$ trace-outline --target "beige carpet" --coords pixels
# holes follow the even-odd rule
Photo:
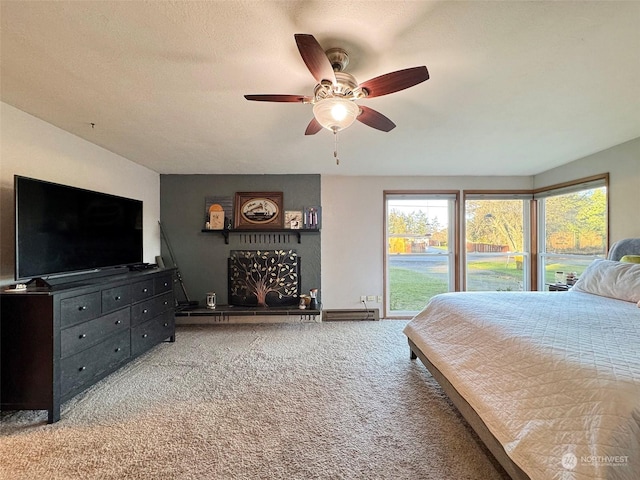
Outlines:
[[[161,345],[64,405],[60,422],[47,426],[44,412],[4,412],[0,429],[0,479],[243,479],[473,479],[484,480],[508,478],[498,471],[421,363],[409,360],[409,351],[402,331],[405,321],[384,321],[311,324],[178,326],[176,343]]]

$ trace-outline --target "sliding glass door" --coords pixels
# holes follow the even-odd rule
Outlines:
[[[387,317],[409,317],[414,315],[425,307],[431,297],[437,294],[454,290],[455,267],[454,269],[456,193],[395,193],[385,192],[385,241],[387,248],[385,254],[385,308]]]

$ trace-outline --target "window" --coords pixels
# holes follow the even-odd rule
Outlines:
[[[529,219],[531,194],[465,194],[466,274],[466,291],[514,291],[529,290],[529,240],[530,236]]]
[[[431,297],[437,294],[455,290],[455,236],[457,193],[393,193],[385,192],[385,234],[387,248],[385,254],[385,301],[386,317],[401,317],[412,316],[424,308]]]
[[[594,258],[605,258],[608,244],[608,176],[600,176],[595,178],[579,181],[574,184],[566,185],[536,193],[538,201],[539,232],[538,239],[539,246],[538,289],[545,290],[546,286],[566,277],[566,273],[576,273],[579,277]]]

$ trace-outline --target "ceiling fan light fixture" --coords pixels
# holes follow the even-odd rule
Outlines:
[[[356,120],[379,131],[388,132],[397,127],[389,118],[377,111],[364,105],[358,105],[355,101],[367,97],[380,97],[412,87],[429,79],[429,74],[426,66],[413,67],[388,73],[368,80],[360,84],[353,75],[344,71],[349,63],[347,52],[340,48],[333,48],[325,51],[311,34],[295,34],[294,36],[300,55],[316,82],[313,96],[278,94],[245,95],[246,100],[274,102],[293,102],[313,105],[314,118],[310,121],[305,131],[305,135],[314,135],[324,128],[335,133],[348,127]]]
[[[331,131],[336,132],[344,129],[348,127],[353,123],[360,112],[358,105],[351,100],[339,97],[329,97],[321,100],[314,104],[313,108],[313,112],[316,119],[323,127]]]

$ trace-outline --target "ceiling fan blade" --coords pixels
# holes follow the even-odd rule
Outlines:
[[[317,133],[323,128],[321,124],[317,121],[315,117],[310,121],[305,131],[305,135],[313,135]]]
[[[296,102],[305,103],[311,101],[311,97],[299,95],[275,94],[259,94],[257,95],[243,95],[248,100],[258,101],[277,102]]]
[[[397,71],[380,76],[366,81],[359,86],[366,91],[368,97],[375,97],[390,94],[413,86],[429,79],[429,75],[426,66],[420,66]]]
[[[371,127],[385,132],[388,132],[397,126],[390,119],[382,114],[370,108],[365,106],[359,105],[361,112],[356,119],[361,122]]]
[[[323,80],[328,80],[335,84],[336,80],[333,68],[327,56],[322,48],[315,38],[309,34],[295,34],[295,40],[301,55],[306,65],[315,79],[319,84]]]

